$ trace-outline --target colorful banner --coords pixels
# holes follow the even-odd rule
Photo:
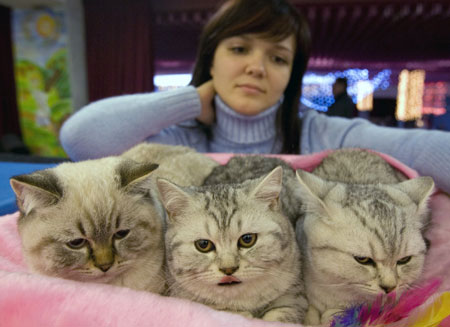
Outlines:
[[[24,142],[33,154],[45,156],[65,156],[64,150],[60,147],[58,139],[59,130],[63,122],[72,112],[71,95],[69,81],[67,55],[67,34],[63,8],[47,8],[35,9],[14,9],[13,14],[13,34],[15,75],[20,121]]]

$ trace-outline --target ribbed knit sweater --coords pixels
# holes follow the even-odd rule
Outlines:
[[[81,109],[66,121],[61,130],[60,137],[61,144],[70,158],[74,160],[92,159],[121,153],[138,143],[143,141],[190,146],[202,152],[261,153],[279,153],[281,147],[275,138],[275,118],[278,104],[255,116],[244,116],[230,109],[217,95],[215,99],[217,124],[212,126],[212,138],[208,139],[203,131],[196,126],[195,117],[200,116],[201,106],[199,95],[194,87],[190,86],[170,91],[120,96],[94,102]],[[302,118],[301,130],[301,154],[309,154],[329,149],[356,147],[371,149],[388,154],[424,175],[433,177],[437,186],[450,193],[450,132],[415,129],[406,129],[377,126],[364,119],[348,119],[337,117],[329,117],[312,110],[306,112]]]

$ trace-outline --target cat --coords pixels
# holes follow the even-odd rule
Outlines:
[[[199,302],[219,310],[231,311],[249,317],[261,318],[265,320],[298,323],[302,321],[307,304],[303,294],[303,285],[301,281],[300,254],[295,238],[295,232],[288,219],[282,214],[279,201],[282,183],[282,168],[278,167],[266,176],[241,183],[210,185],[198,187],[181,187],[164,179],[158,179],[157,183],[164,206],[168,212],[167,230],[165,234],[169,295]]]
[[[317,176],[321,177],[329,181],[335,181],[348,183],[367,184],[376,184],[378,183],[389,184],[401,182],[407,180],[407,177],[400,171],[396,169],[384,160],[381,156],[369,151],[365,149],[351,148],[336,150],[326,157],[323,160],[319,165],[314,168],[313,173]]]
[[[304,205],[305,217],[297,226],[297,236],[302,252],[305,286],[309,307],[304,324],[324,324],[329,322],[334,314],[350,306],[373,301],[379,293],[401,292],[411,287],[421,274],[427,248],[423,233],[429,222],[427,202],[434,187],[434,181],[429,177],[420,177],[408,180],[379,156],[369,151],[354,149],[334,151],[311,173],[297,169],[297,175]]]
[[[300,195],[298,189],[298,182],[295,174],[295,170],[286,162],[280,158],[257,155],[247,155],[243,156],[235,156],[230,159],[227,164],[216,166],[204,180],[204,185],[211,185],[225,183],[240,183],[245,181],[263,176],[278,166],[283,167],[283,179],[282,188],[280,196],[281,204],[284,213],[289,219],[295,228],[296,220],[301,219],[303,214]]]
[[[165,211],[161,205],[155,183],[155,177],[163,176],[183,185],[199,185],[210,171],[218,163],[188,147],[143,143],[132,148],[121,155],[105,158],[74,163],[64,163],[54,168],[39,171],[29,174],[13,177],[10,182],[16,196],[20,213],[18,224],[25,260],[32,271],[47,275],[82,281],[90,281],[124,286],[135,289],[161,293],[165,292],[164,253],[163,228]]]
[[[135,146],[121,154],[122,157],[131,159],[138,162],[151,162],[159,165],[158,169],[152,174],[154,180],[160,177],[166,178],[175,183],[182,186],[199,186],[215,167],[220,166],[217,162],[204,154],[198,152],[194,149],[186,146],[158,144],[159,143],[148,143],[144,142]]]
[[[12,177],[10,183],[15,192],[20,213],[18,227],[24,258],[31,271],[45,275],[86,282],[105,283],[158,293],[162,293],[165,289],[163,231],[162,212],[155,203],[156,194],[152,194],[147,185],[151,175],[158,165],[151,163],[138,163],[126,158],[116,157],[108,157],[101,159],[63,163],[55,167],[24,175]]]

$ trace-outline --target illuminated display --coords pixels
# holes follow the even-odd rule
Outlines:
[[[399,79],[397,96],[396,117],[398,121],[408,121],[420,119],[422,116],[422,109],[424,90],[425,70],[417,70],[409,71],[405,69],[400,72]]]
[[[422,110],[422,114],[442,115],[446,113],[446,104],[447,84],[444,82],[435,82],[433,83],[425,83],[424,90],[423,105]]]
[[[366,69],[350,69],[340,72],[335,72],[322,75],[311,73],[306,73],[303,79],[302,97],[301,102],[306,106],[321,111],[326,111],[330,105],[334,103],[334,98],[332,94],[332,85],[337,78],[344,77],[348,79],[348,87],[347,91],[357,105],[358,110],[371,110],[373,106],[373,92],[378,89],[386,90],[390,84],[390,80],[391,70],[386,69],[379,72],[371,79],[369,79],[369,71]],[[358,106],[358,99],[360,100]]]
[[[163,91],[167,90],[181,87],[186,86],[189,84],[192,76],[191,74],[169,74],[165,75],[155,75],[154,78],[154,84],[157,91]]]
[[[373,94],[374,90],[373,85],[370,81],[366,80],[361,80],[356,83],[357,95],[357,101],[356,105],[358,110],[361,111],[371,111],[373,108]]]

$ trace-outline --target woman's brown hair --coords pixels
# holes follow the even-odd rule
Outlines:
[[[230,37],[246,34],[256,34],[271,40],[280,41],[294,34],[296,41],[296,50],[290,79],[284,93],[284,98],[277,115],[275,125],[277,137],[282,145],[281,153],[289,153],[298,154],[300,150],[300,121],[298,112],[301,90],[302,79],[306,69],[309,57],[311,44],[309,28],[305,19],[294,7],[284,0],[229,0],[222,5],[205,26],[201,35],[192,79],[190,84],[196,86],[200,85],[211,79],[210,70],[213,61],[215,50],[221,41]]]

